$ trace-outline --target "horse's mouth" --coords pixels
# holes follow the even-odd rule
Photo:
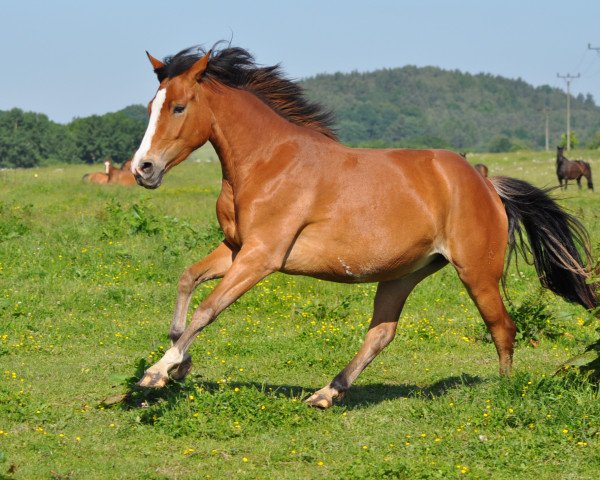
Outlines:
[[[137,184],[145,188],[150,189],[156,189],[161,185],[163,176],[163,171],[159,174],[148,178],[145,178],[137,174],[134,175]]]

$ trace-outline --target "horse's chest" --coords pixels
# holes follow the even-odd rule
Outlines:
[[[224,181],[223,180],[222,189],[217,201],[217,219],[226,239],[230,244],[239,246],[239,239],[237,236],[235,207],[232,189],[228,182]]]

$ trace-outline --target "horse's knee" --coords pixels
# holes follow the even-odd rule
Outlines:
[[[187,268],[183,273],[180,278],[178,285],[178,291],[183,294],[191,294],[194,290],[197,279],[192,270],[192,268]]]
[[[385,347],[391,343],[395,336],[396,330],[396,322],[386,322],[378,325],[374,328],[369,331],[367,335],[366,341],[373,345],[376,350],[379,351],[383,350]]]
[[[184,331],[184,325],[172,325],[169,331],[168,335],[170,339],[173,344],[176,343],[179,338],[180,338]]]

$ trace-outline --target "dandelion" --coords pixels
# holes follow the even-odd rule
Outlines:
[[[242,460],[243,462],[247,462],[250,460],[246,457],[243,457]]]

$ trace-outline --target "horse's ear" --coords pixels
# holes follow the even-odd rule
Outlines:
[[[204,56],[195,62],[189,70],[189,74],[195,81],[200,82],[206,70],[212,51],[213,50],[209,50]]]
[[[154,70],[156,70],[165,67],[165,64],[156,58],[151,55],[147,50],[146,54]]]

